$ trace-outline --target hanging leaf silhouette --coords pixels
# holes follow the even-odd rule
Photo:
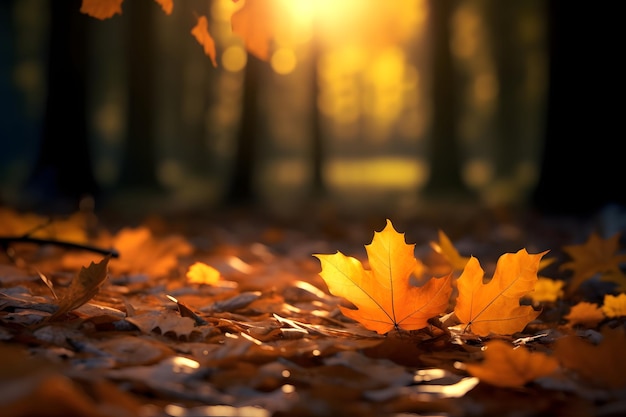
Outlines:
[[[216,49],[214,40],[210,34],[208,28],[208,19],[204,16],[200,16],[197,21],[197,24],[192,28],[191,33],[203,48],[205,54],[210,57],[213,66],[217,68],[216,53]]]
[[[111,255],[107,255],[101,262],[97,263],[92,262],[87,268],[82,267],[78,275],[72,281],[68,289],[64,294],[59,301],[59,307],[57,311],[50,316],[49,320],[52,321],[81,306],[90,300],[96,295],[107,276],[107,267]]]
[[[454,311],[458,319],[464,324],[466,329],[479,336],[486,336],[490,334],[512,334],[522,330],[527,324],[538,316],[541,311],[536,311],[530,306],[520,306],[520,299],[532,291],[537,281],[537,271],[541,258],[547,251],[537,254],[528,254],[524,248],[516,253],[506,253],[499,258],[493,278],[486,284],[483,283],[484,272],[476,258],[472,256],[466,266],[457,283],[459,293]]]
[[[341,253],[312,255],[319,259],[322,267],[321,276],[328,286],[331,293],[344,298],[353,303],[356,309],[339,306],[343,314],[361,323],[367,328],[380,334],[384,334],[394,329],[415,330],[426,327],[429,319],[445,312],[452,289],[451,282],[451,274],[441,278],[432,278],[420,287],[410,285],[410,279],[417,263],[414,253],[414,244],[405,244],[404,233],[398,233],[393,227],[391,221],[387,220],[386,227],[380,232],[375,232],[372,243],[365,246],[371,270],[365,270],[359,260]]]
[[[272,39],[274,35],[275,17],[272,12],[276,7],[276,2],[273,0],[247,0],[241,8],[232,14],[231,21],[232,31],[243,39],[246,48],[251,54],[262,60],[267,61],[269,58],[269,50]]]
[[[122,14],[122,10],[121,5],[124,0],[82,0],[80,12],[100,20],[104,20],[110,18],[116,14]]]

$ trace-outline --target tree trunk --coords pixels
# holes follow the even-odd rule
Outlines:
[[[47,72],[47,93],[41,143],[35,165],[26,186],[30,192],[32,201],[26,204],[45,205],[45,210],[76,210],[82,196],[96,194],[99,190],[92,171],[92,163],[86,127],[86,94],[87,90],[86,67],[86,19],[90,18],[79,13],[80,0],[50,2],[50,25],[49,54]]]
[[[457,131],[457,118],[458,110],[456,80],[450,48],[451,32],[450,28],[452,16],[458,0],[432,0],[430,3],[431,17],[433,93],[432,99],[433,107],[432,135],[430,146],[430,153],[431,171],[429,181],[423,191],[424,195],[435,197],[461,196],[468,192],[461,178],[461,159]]]

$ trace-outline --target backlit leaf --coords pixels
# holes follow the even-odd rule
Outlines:
[[[394,329],[415,330],[426,327],[429,319],[445,312],[452,289],[451,284],[451,274],[441,278],[432,278],[420,287],[411,285],[410,280],[417,263],[414,253],[414,244],[405,244],[404,233],[398,233],[393,227],[391,221],[387,220],[387,224],[383,231],[375,233],[371,244],[365,245],[371,270],[364,269],[360,261],[355,258],[346,256],[340,252],[330,255],[313,255],[321,261],[322,270],[320,274],[328,286],[331,293],[346,299],[356,306],[356,309],[339,306],[343,314],[361,323],[367,328],[382,335]]]
[[[537,254],[528,254],[524,248],[516,253],[506,253],[499,258],[493,278],[486,284],[483,283],[484,272],[476,258],[472,256],[466,266],[457,283],[459,293],[454,311],[457,317],[471,333],[481,336],[486,336],[490,334],[511,334],[523,330],[526,325],[540,314],[530,306],[520,305],[520,299],[533,291],[537,280],[537,272],[540,260],[547,251]]]

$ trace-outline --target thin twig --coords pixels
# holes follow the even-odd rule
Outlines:
[[[53,245],[70,249],[77,249],[96,253],[104,255],[111,255],[112,258],[119,258],[119,253],[114,248],[108,249],[64,241],[60,241],[56,240],[35,238],[26,236],[17,236],[13,237],[0,237],[0,248],[8,248],[9,245],[13,243],[29,243],[43,245]]]

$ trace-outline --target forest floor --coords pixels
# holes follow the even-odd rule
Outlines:
[[[320,274],[320,262],[313,255],[341,252],[367,263],[365,247],[385,225],[385,217],[376,215],[353,218],[322,210],[286,220],[242,211],[225,213],[148,216],[138,219],[88,213],[53,219],[0,207],[0,237],[27,236],[34,241],[2,241],[0,257],[0,402],[3,417],[62,416],[114,417],[133,416],[452,416],[614,416],[626,414],[626,381],[618,376],[587,383],[583,369],[578,378],[564,372],[511,387],[500,387],[475,377],[458,364],[481,362],[482,348],[492,337],[461,337],[435,325],[411,332],[400,329],[381,335],[344,316],[338,308],[342,301],[330,293]],[[611,209],[586,219],[476,210],[433,210],[420,217],[389,219],[415,248],[416,257],[433,269],[443,261],[432,247],[442,229],[462,256],[476,256],[490,277],[500,255],[525,248],[530,254],[546,251],[556,260],[541,275],[567,283],[571,273],[559,267],[569,260],[563,246],[583,244],[594,230],[606,238],[625,229],[625,213]],[[591,277],[572,294],[536,304],[542,313],[521,332],[499,338],[524,349],[552,354],[555,341],[572,334],[598,347],[607,328],[624,330],[623,316],[607,317],[586,325],[568,323],[567,315],[579,301],[601,304],[605,293],[618,294],[612,284]],[[195,263],[207,264],[219,273],[219,280],[201,282],[187,274]],[[622,372],[624,346],[608,351],[603,363]],[[89,250],[91,246],[104,249],[113,247],[120,257],[112,257]],[[83,248],[44,243],[50,240],[80,243]],[[102,277],[94,265],[107,266],[106,275]]]

